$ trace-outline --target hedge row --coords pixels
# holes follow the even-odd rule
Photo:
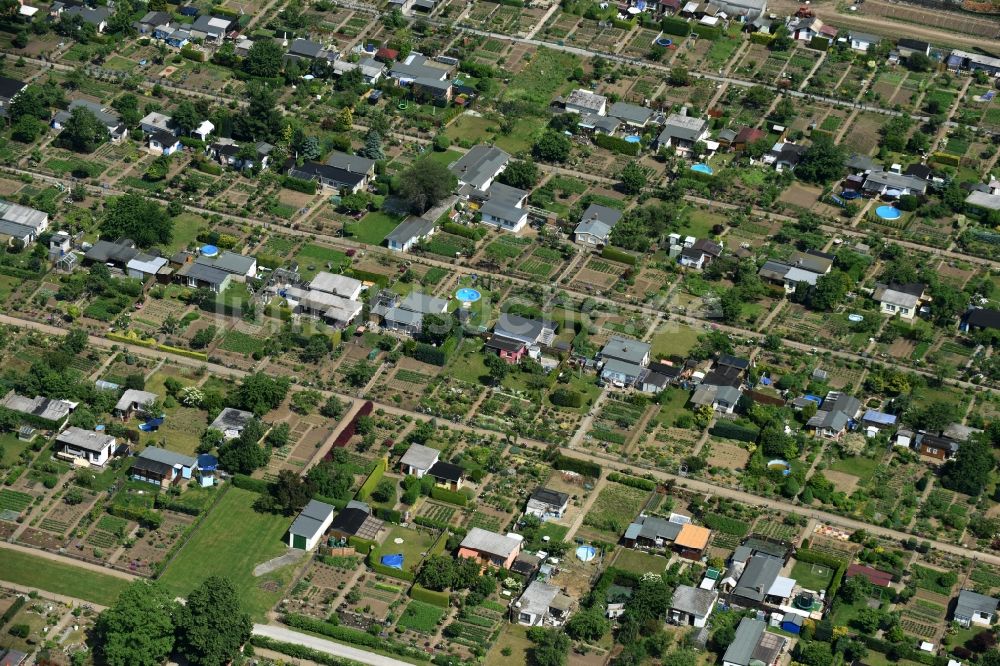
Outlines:
[[[156,345],[158,350],[202,361],[207,361],[208,357],[207,353],[195,351],[163,344]]]
[[[0,275],[24,279],[36,279],[40,277],[40,274],[36,272],[11,266],[0,266]]]
[[[445,592],[440,592],[428,589],[418,584],[414,584],[410,590],[409,594],[413,599],[443,608],[447,608],[450,603],[450,595]]]
[[[654,491],[657,486],[656,482],[651,480],[623,474],[616,472],[612,472],[607,477],[609,481],[636,488],[649,491]]]
[[[367,559],[368,566],[373,569],[376,573],[412,583],[415,579],[415,575],[412,572],[383,565],[380,561],[381,551],[377,548],[372,548],[369,552]]]
[[[162,524],[163,518],[162,514],[152,510],[129,506],[112,504],[107,509],[108,513],[114,516],[137,522],[143,527],[147,529],[158,529]]]
[[[949,661],[948,657],[939,656],[916,649],[907,644],[894,644],[871,635],[861,635],[859,636],[869,649],[886,654],[893,650],[898,654],[900,659],[907,659],[919,662],[928,666],[945,666]]]
[[[235,487],[258,493],[264,493],[269,491],[269,483],[261,479],[256,479],[246,475],[240,474],[236,474],[231,477],[231,482]]]
[[[773,39],[773,35],[768,34],[759,32],[755,32],[750,35],[751,43],[763,45],[769,45]]]
[[[388,466],[387,458],[383,457],[376,461],[376,465],[359,489],[356,495],[357,498],[364,501],[368,498],[382,478]]]
[[[601,256],[606,259],[630,265],[635,265],[637,262],[637,257],[629,252],[616,248],[608,246],[605,246],[602,251]]]
[[[416,360],[433,365],[444,366],[447,361],[447,356],[443,347],[436,347],[430,344],[421,342],[417,342],[413,347],[412,356]]]
[[[722,35],[721,29],[714,27],[698,24],[692,26],[691,31],[696,34],[701,39],[712,41],[718,40]]]
[[[249,642],[254,646],[274,651],[296,659],[303,659],[327,666],[356,666],[357,662],[351,660],[339,658],[327,653],[314,650],[298,644],[279,641],[255,634],[250,637]]]
[[[460,493],[435,486],[431,490],[431,497],[436,500],[442,501],[460,506],[465,506],[468,500],[466,496]]]
[[[363,282],[371,282],[376,284],[381,287],[387,286],[389,281],[388,277],[382,274],[363,270],[355,268],[348,269],[343,273]]]
[[[18,595],[11,605],[0,617],[0,629],[15,616],[18,612],[26,603],[26,597]]]
[[[744,521],[716,514],[708,514],[703,516],[702,520],[706,526],[713,530],[740,537],[742,537],[749,533],[750,525]]]
[[[600,465],[592,462],[564,456],[563,454],[557,454],[552,461],[552,467],[558,470],[576,472],[586,477],[597,478],[600,476],[602,470]]]
[[[167,510],[193,516],[197,516],[202,513],[202,509],[173,499],[162,494],[157,494],[154,499],[154,506],[156,509]]]
[[[671,35],[684,37],[690,34],[691,30],[691,26],[686,20],[673,17],[666,17],[661,20],[660,26],[664,33]]]
[[[398,524],[402,522],[402,512],[393,509],[383,508],[376,508],[374,512],[377,518],[389,523]]]
[[[451,530],[457,533],[463,533],[462,528],[458,528],[450,525],[447,521],[441,521],[432,519],[425,516],[418,516],[413,519],[414,524],[432,529],[445,531],[446,530]]]
[[[708,432],[713,435],[724,438],[747,442],[752,442],[756,441],[759,435],[759,430],[755,427],[741,425],[726,421],[719,421]]]
[[[355,536],[350,536],[347,541],[350,546],[360,553],[365,553],[370,552],[375,545],[375,542]]]
[[[961,162],[961,157],[953,154],[942,152],[936,152],[932,154],[931,161],[937,164],[946,166],[959,167]]]
[[[289,176],[283,176],[281,180],[282,186],[288,189],[308,194],[315,194],[317,187],[315,181],[302,179]]]
[[[600,147],[622,154],[633,156],[637,156],[641,148],[641,143],[632,143],[620,138],[604,134],[594,134],[593,139],[594,143]]]
[[[483,234],[480,229],[467,226],[451,222],[447,222],[442,225],[442,231],[472,240],[477,241],[481,238]]]
[[[399,655],[428,662],[431,658],[423,651],[353,628],[336,625],[322,620],[295,614],[288,614],[283,617],[283,621],[287,626],[330,637],[336,640],[384,651],[389,651]]]

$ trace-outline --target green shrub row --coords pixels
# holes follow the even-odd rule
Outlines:
[[[431,490],[431,496],[433,499],[461,506],[465,506],[468,500],[468,499],[464,494],[435,486]]]
[[[709,431],[711,435],[729,439],[747,442],[752,442],[756,441],[759,435],[759,430],[755,427],[733,423],[726,421],[718,421]]]
[[[711,41],[716,41],[722,36],[722,32],[720,28],[699,24],[697,24],[691,27],[692,32],[698,35],[699,38]]]
[[[673,17],[666,17],[661,20],[660,26],[664,33],[671,35],[684,37],[690,34],[691,30],[690,24],[684,19]]]
[[[289,176],[283,176],[281,180],[282,186],[288,189],[308,194],[315,194],[317,189],[316,181],[302,179]]]
[[[256,479],[246,475],[240,474],[236,474],[231,477],[232,486],[258,493],[264,493],[269,491],[269,483],[262,479]]]
[[[845,564],[844,560],[828,553],[812,550],[808,548],[798,548],[795,553],[795,560],[811,564],[818,564],[829,567],[833,569],[839,568]]]
[[[466,238],[477,242],[485,233],[484,229],[471,227],[452,222],[446,222],[441,227],[444,232]]]
[[[934,152],[930,161],[937,164],[946,166],[959,167],[961,162],[961,157],[953,154],[942,152]]]
[[[387,286],[388,282],[388,277],[382,274],[363,270],[355,268],[350,268],[345,271],[345,274],[362,281],[372,282],[381,287]]]
[[[654,491],[657,486],[656,482],[651,480],[623,474],[616,472],[611,472],[607,477],[609,481],[636,488],[649,491]]]
[[[26,597],[18,595],[11,605],[0,617],[0,629],[17,614],[26,603]]]
[[[107,507],[107,512],[114,516],[137,522],[144,528],[154,530],[159,528],[162,524],[163,518],[162,514],[154,510],[115,504],[113,504]]]
[[[592,462],[569,457],[562,454],[557,454],[552,460],[552,467],[558,470],[576,472],[584,476],[592,478],[598,478],[601,473],[601,466]]]
[[[198,507],[182,502],[173,499],[163,494],[157,494],[154,499],[154,508],[162,510],[169,510],[175,512],[193,516],[197,516],[202,513],[202,509]]]
[[[195,351],[178,347],[162,344],[155,346],[158,350],[202,361],[207,361],[208,357],[207,353]]]
[[[605,246],[602,251],[601,256],[606,259],[630,265],[635,265],[637,262],[637,257],[629,252],[616,248],[608,246]]]
[[[418,584],[414,584],[410,590],[409,594],[413,599],[446,609],[450,603],[450,595],[445,592],[441,592],[428,589]]]
[[[598,146],[617,153],[633,156],[638,155],[642,144],[629,142],[621,138],[603,134],[596,134],[592,137],[594,142]]]
[[[376,461],[376,465],[359,489],[356,495],[357,498],[363,501],[367,501],[367,499],[374,490],[378,483],[382,478],[387,468],[387,460],[385,456]]]

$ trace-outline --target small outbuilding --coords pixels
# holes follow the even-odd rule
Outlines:
[[[292,524],[288,533],[288,543],[289,547],[308,551],[313,549],[318,543],[333,521],[335,508],[328,504],[315,500],[310,500]]]

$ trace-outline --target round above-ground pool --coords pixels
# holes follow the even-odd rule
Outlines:
[[[848,315],[849,321],[857,323],[864,321],[864,315],[853,313]]]
[[[641,143],[641,137],[637,135],[629,135],[624,138],[624,141],[628,143]]]
[[[714,173],[712,168],[708,165],[703,163],[699,163],[692,166],[690,170],[710,175]]]
[[[894,220],[900,218],[902,213],[900,209],[890,205],[883,205],[876,208],[875,213],[879,218],[887,220]]]
[[[218,247],[211,245],[203,245],[200,251],[202,255],[208,257],[214,257],[218,255],[219,251]]]
[[[461,303],[472,303],[481,299],[481,293],[475,289],[467,287],[464,287],[457,290],[454,297]]]
[[[672,40],[667,38],[659,38],[655,41],[656,45],[663,47],[668,47],[672,45]]]
[[[590,562],[596,555],[596,549],[591,545],[581,545],[575,550],[576,557],[583,562]]]
[[[846,200],[853,200],[857,199],[861,196],[860,193],[855,190],[843,190],[840,197]]]
[[[784,476],[790,475],[790,465],[788,461],[781,459],[773,459],[767,463],[767,468],[770,470],[780,470]]]

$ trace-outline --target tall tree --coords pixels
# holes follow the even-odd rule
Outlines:
[[[453,192],[457,184],[457,178],[443,163],[426,158],[422,158],[414,162],[399,178],[399,194],[411,212],[418,214],[424,213]]]
[[[834,143],[833,139],[826,135],[814,136],[812,144],[803,155],[801,160],[795,169],[796,176],[803,181],[823,184],[840,177],[844,170],[844,161],[847,153],[842,147]]]
[[[112,239],[123,237],[131,238],[141,247],[145,248],[158,244],[167,244],[172,240],[173,221],[162,206],[155,201],[138,194],[129,193],[112,199],[106,206],[100,227],[102,236]]]
[[[77,107],[72,110],[70,117],[65,123],[57,139],[57,145],[80,153],[91,153],[110,138],[110,134],[106,125],[96,117],[94,113],[85,107]]]
[[[941,483],[945,488],[973,496],[978,496],[984,489],[991,473],[996,464],[990,445],[984,436],[977,434],[962,444],[954,459],[947,464],[942,475]]]
[[[545,162],[561,163],[566,161],[569,157],[571,151],[572,145],[569,139],[564,135],[555,131],[547,130],[537,139],[533,146],[532,150],[535,157]]]
[[[627,194],[634,195],[639,193],[645,187],[647,180],[646,172],[635,160],[627,164],[623,169],[620,175],[623,189]]]
[[[539,175],[537,167],[531,159],[525,160],[512,160],[498,177],[498,180],[502,183],[523,190],[531,190],[538,181]]]
[[[259,416],[277,407],[286,397],[290,383],[288,377],[273,377],[264,373],[259,372],[246,376],[236,388],[232,396],[238,407],[250,411]]]
[[[106,666],[158,666],[164,662],[173,649],[175,628],[174,615],[177,609],[172,597],[157,583],[137,581],[125,588],[113,605],[101,613],[95,625],[100,654]]]
[[[214,576],[208,578],[188,595],[186,602],[178,614],[178,650],[193,666],[223,666],[231,662],[237,655],[242,645],[250,638],[252,627],[251,616],[242,609],[238,594],[233,584],[228,578]]]
[[[280,76],[284,54],[280,46],[276,41],[269,39],[261,39],[254,42],[242,64],[243,69],[249,76],[264,78],[272,78]]]

